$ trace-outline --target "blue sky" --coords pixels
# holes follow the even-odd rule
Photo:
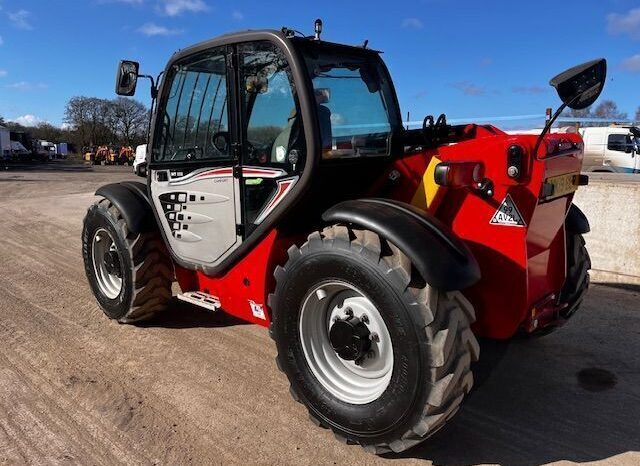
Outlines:
[[[413,119],[421,119],[425,114],[445,112],[451,118],[508,115],[543,114],[546,107],[557,106],[558,99],[547,83],[553,75],[572,65],[601,56],[609,60],[609,78],[603,96],[617,102],[621,110],[633,115],[640,104],[640,0],[491,1],[403,0],[386,1],[336,0],[313,1],[125,0],[0,0],[0,116],[24,122],[48,121],[57,125],[62,124],[65,101],[76,95],[112,98],[117,60],[127,58],[141,61],[143,73],[157,74],[175,50],[225,32],[244,29],[292,27],[311,34],[315,17],[324,19],[323,39],[360,45],[367,38],[371,47],[385,51],[383,56],[394,78],[403,113],[410,111]],[[146,85],[142,83],[136,97],[149,103]]]

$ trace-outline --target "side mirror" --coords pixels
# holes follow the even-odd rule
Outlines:
[[[583,109],[588,107],[596,101],[603,89],[606,78],[606,70],[607,68],[605,59],[598,59],[574,67],[563,72],[551,79],[550,85],[554,87],[563,103],[569,108],[577,110]]]
[[[123,96],[133,96],[136,90],[139,68],[139,62],[123,60],[120,61],[116,78],[116,94]]]

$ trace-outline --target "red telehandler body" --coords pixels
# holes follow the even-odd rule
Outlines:
[[[587,219],[572,202],[574,191],[588,180],[581,174],[583,141],[576,134],[547,134],[552,122],[565,107],[583,108],[596,101],[607,75],[604,59],[571,68],[551,81],[563,103],[540,136],[510,135],[490,125],[448,125],[445,116],[425,118],[422,129],[405,130],[390,75],[377,51],[321,41],[318,22],[315,37],[299,37],[290,29],[234,33],[184,49],[172,57],[158,86],[151,77],[154,106],[146,165],[136,167],[147,183],[124,182],[101,187],[96,193],[102,198],[88,210],[83,229],[83,252],[88,280],[106,316],[121,322],[138,322],[164,310],[170,304],[172,282],[177,280],[182,291],[178,298],[213,311],[219,310],[269,328],[278,350],[277,364],[290,380],[293,397],[306,405],[315,423],[332,429],[340,440],[359,444],[374,453],[404,450],[426,439],[454,415],[474,383],[470,365],[480,356],[476,336],[507,339],[517,334],[545,333],[561,325],[578,309],[588,285],[589,258],[581,235],[589,231]],[[115,86],[119,95],[133,95],[140,74],[138,62],[122,61]]]

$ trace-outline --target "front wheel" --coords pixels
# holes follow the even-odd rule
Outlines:
[[[331,428],[339,440],[359,444],[372,453],[400,452],[421,442],[438,430],[454,415],[474,381],[469,365],[478,358],[478,344],[469,326],[474,319],[473,308],[460,292],[439,291],[426,284],[412,266],[410,259],[393,245],[372,232],[336,225],[311,235],[301,248],[289,248],[289,260],[275,271],[277,286],[269,301],[274,314],[271,332],[278,348],[277,365],[288,377],[293,397],[307,406],[312,421],[321,426]]]
[[[82,236],[85,271],[91,288],[100,306],[108,317],[123,323],[130,323],[145,320],[164,310],[172,296],[171,289],[173,278],[173,269],[171,261],[159,233],[155,231],[137,234],[130,231],[119,210],[108,199],[102,199],[89,209],[85,218]]]

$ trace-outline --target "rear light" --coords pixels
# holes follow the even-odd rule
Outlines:
[[[480,162],[442,162],[437,165],[435,169],[434,178],[437,185],[457,188],[470,187],[475,187],[482,181],[484,174],[484,165]]]

